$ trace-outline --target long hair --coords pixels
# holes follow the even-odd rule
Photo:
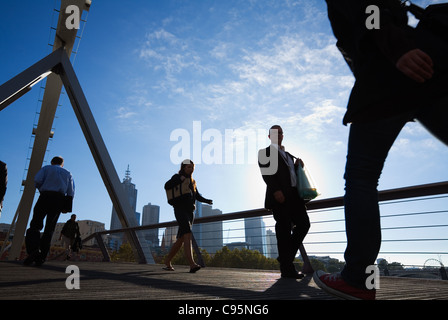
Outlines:
[[[195,165],[193,161],[189,159],[187,159],[182,161],[180,169],[178,173],[190,179],[191,182],[190,187],[194,193],[195,191],[196,193],[196,181],[193,179],[192,174],[188,175],[187,175],[185,171],[185,167],[190,164],[193,165],[193,169]]]

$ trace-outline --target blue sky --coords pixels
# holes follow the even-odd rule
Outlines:
[[[197,164],[194,176],[203,195],[214,200],[214,206],[226,213],[263,207],[265,186],[253,157],[253,150],[268,146],[267,129],[274,124],[281,124],[285,133],[284,144],[287,150],[303,159],[321,192],[321,199],[343,195],[344,183],[343,177],[348,129],[341,124],[347,101],[354,79],[335,46],[335,42],[326,14],[325,1],[303,0],[192,1],[156,0],[108,1],[93,0],[75,61],[74,67],[121,180],[129,164],[132,178],[138,190],[137,210],[141,212],[144,205],[150,202],[161,207],[161,222],[174,220],[172,209],[166,202],[163,184],[180,166],[173,161],[173,149],[187,141],[174,133],[189,133],[190,155]],[[112,206],[68,99],[64,95],[54,123],[55,135],[48,148],[47,161],[56,154],[65,157],[65,167],[72,172],[76,183],[74,210],[80,220],[89,219],[104,222],[109,229]],[[53,41],[50,26],[56,24],[57,18],[52,9],[59,6],[58,1],[41,1],[10,2],[0,25],[0,83],[4,82],[51,52],[47,43]],[[390,153],[379,186],[380,190],[448,180],[448,149],[424,130],[417,122],[406,125]],[[8,189],[0,222],[11,223],[21,195],[20,187],[29,154],[31,133],[43,91],[37,87],[0,113],[1,159],[9,165]],[[245,145],[245,157],[241,164],[226,148],[225,135],[230,132],[236,135],[255,133],[257,144]],[[222,154],[210,153],[217,146],[222,146]],[[414,2],[423,6],[431,2],[423,0]],[[439,206],[447,208],[444,200]]]

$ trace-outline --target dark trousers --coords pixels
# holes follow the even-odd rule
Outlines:
[[[39,250],[41,258],[45,259],[49,251],[52,236],[64,204],[64,195],[56,192],[42,192],[34,208],[33,217],[31,221],[30,226],[26,233],[25,243],[27,252],[29,255],[34,253]],[[43,227],[43,222],[46,217],[45,229],[41,237],[40,233]]]
[[[364,123],[355,123],[351,125],[350,129],[345,177],[346,182],[344,199],[345,207],[345,216],[347,240],[347,246],[344,257],[346,264],[341,274],[345,281],[356,287],[365,288],[365,280],[370,275],[365,273],[367,267],[374,264],[380,249],[381,241],[380,210],[379,212],[377,185],[388,153],[401,130],[408,121],[415,118],[437,138],[448,145],[448,97],[433,106],[429,106],[414,114],[404,114],[392,118]]]
[[[288,273],[295,272],[293,262],[298,250],[310,227],[310,223],[304,202],[299,196],[296,188],[291,187],[285,194],[286,201],[282,204],[276,204],[272,209],[274,218],[276,222],[275,228],[276,234],[278,251],[279,255],[280,269],[282,273]]]

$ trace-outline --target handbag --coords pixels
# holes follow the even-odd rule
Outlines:
[[[296,171],[297,177],[297,187],[299,195],[303,200],[308,201],[315,199],[316,197],[320,195],[317,190],[311,177],[311,176],[306,168],[304,168],[300,165],[299,164]]]
[[[61,212],[63,213],[67,213],[72,212],[73,202],[73,197],[71,196],[65,195],[63,201],[62,209]]]

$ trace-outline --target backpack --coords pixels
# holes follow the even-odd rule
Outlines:
[[[191,179],[187,178],[179,183],[171,187],[169,187],[173,182],[172,183],[173,178],[172,178],[166,182],[164,187],[165,189],[168,203],[173,206],[178,204],[184,199],[191,196],[191,190],[189,186],[190,184],[190,180]]]

